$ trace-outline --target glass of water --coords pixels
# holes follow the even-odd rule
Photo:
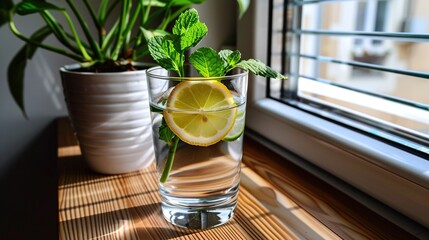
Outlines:
[[[224,224],[232,218],[237,205],[237,196],[239,187],[245,114],[248,72],[242,69],[235,69],[231,75],[205,78],[189,71],[184,77],[179,77],[161,67],[153,67],[147,71],[147,77],[149,92],[153,134],[163,217],[169,222],[182,228],[204,229],[211,228]]]

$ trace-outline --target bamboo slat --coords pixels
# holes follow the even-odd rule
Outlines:
[[[344,207],[343,197],[326,186],[327,192],[314,191],[309,185],[313,185],[314,179],[302,180],[308,177],[304,171],[299,171],[292,166],[275,163],[271,165],[267,159],[280,158],[271,152],[262,151],[261,146],[246,138],[241,183],[237,210],[232,221],[217,228],[205,230],[188,230],[175,227],[163,219],[160,208],[160,199],[154,166],[131,173],[118,175],[101,175],[90,170],[85,164],[67,118],[61,118],[58,122],[58,159],[59,181],[58,191],[59,221],[59,239],[214,239],[366,239],[388,239],[392,236],[408,236],[403,231],[368,210],[363,211],[363,215]],[[326,194],[338,194],[340,201],[331,201],[337,196],[325,197]],[[369,225],[382,220],[382,224]],[[364,208],[354,203],[353,207]],[[368,224],[357,222],[368,220]],[[315,184],[325,189],[325,185]],[[339,208],[330,204],[339,204]]]

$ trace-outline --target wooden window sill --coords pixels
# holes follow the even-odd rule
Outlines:
[[[67,118],[59,118],[58,123],[58,167],[59,171],[58,192],[59,220],[59,239],[66,239],[222,239],[414,239],[414,236],[368,209],[354,200],[249,138],[245,139],[242,173],[238,207],[232,221],[217,228],[206,230],[187,230],[176,227],[166,222],[161,215],[158,189],[154,164],[146,169],[126,174],[116,175],[103,175],[95,173],[88,169],[83,160]]]

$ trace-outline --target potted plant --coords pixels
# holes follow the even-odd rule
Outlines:
[[[11,32],[26,43],[12,59],[8,68],[8,85],[13,98],[26,117],[23,88],[25,67],[38,48],[40,48],[66,56],[74,60],[78,64],[67,65],[60,69],[65,98],[70,118],[84,157],[92,169],[102,173],[113,174],[133,171],[148,165],[153,159],[149,109],[148,108],[145,73],[146,63],[137,62],[149,53],[147,42],[149,38],[159,35],[166,35],[168,25],[182,12],[192,5],[201,3],[206,0],[130,0],[116,1],[102,0],[95,4],[91,1],[84,0],[81,8],[72,0],[64,0],[64,6],[41,0],[27,0],[14,4],[12,0],[2,0],[0,4],[0,24],[8,24]],[[19,31],[19,26],[15,26],[14,15],[25,15],[38,14],[47,25],[37,30],[30,36],[26,36]],[[54,36],[61,46],[47,44],[43,41],[50,35]],[[81,11],[86,11],[90,17],[86,20]],[[78,30],[83,32],[82,36],[78,35]],[[60,25],[60,20],[66,23]]]

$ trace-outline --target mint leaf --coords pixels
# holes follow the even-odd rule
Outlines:
[[[179,46],[180,51],[185,51],[191,48],[192,47],[196,46],[207,33],[208,30],[206,25],[204,23],[198,22],[191,27],[183,34],[180,36],[179,41]]]
[[[173,27],[173,33],[177,38],[177,42],[174,43],[178,51],[185,51],[192,47],[196,46],[207,33],[208,31],[207,26],[203,23],[199,21],[199,17],[198,12],[194,9],[190,9],[180,15]]]
[[[237,50],[234,51],[226,49],[227,50],[222,50],[219,52],[219,56],[220,56],[224,63],[224,72],[226,73],[233,69],[240,60],[241,58],[241,53]]]
[[[280,79],[282,80],[287,78],[283,75],[277,72],[271,68],[267,66],[262,62],[258,60],[250,59],[248,60],[244,60],[240,62],[236,65],[236,67],[240,67],[245,69],[255,74],[260,76],[274,78]]]
[[[216,51],[210,48],[203,47],[196,50],[190,57],[190,62],[195,69],[204,77],[225,76],[224,68],[224,64],[221,58]]]
[[[158,36],[165,36],[169,34],[167,31],[159,29],[149,30],[151,29],[146,29],[142,27],[140,27],[140,31],[142,32],[145,39],[147,41],[153,37]]]
[[[177,52],[172,41],[165,38],[168,36],[155,36],[150,39],[148,45],[150,53],[153,58],[159,65],[168,70],[173,70],[179,73],[181,65],[183,67],[183,58],[181,57],[181,53]]]
[[[162,122],[159,128],[159,139],[163,140],[164,141],[169,145],[171,145],[173,140],[175,136],[175,135],[170,129],[164,119],[163,117]]]
[[[172,31],[174,35],[182,35],[186,33],[189,29],[190,28],[199,21],[199,16],[197,10],[193,9],[189,9],[189,10],[181,14],[176,21],[174,26],[173,27]]]

